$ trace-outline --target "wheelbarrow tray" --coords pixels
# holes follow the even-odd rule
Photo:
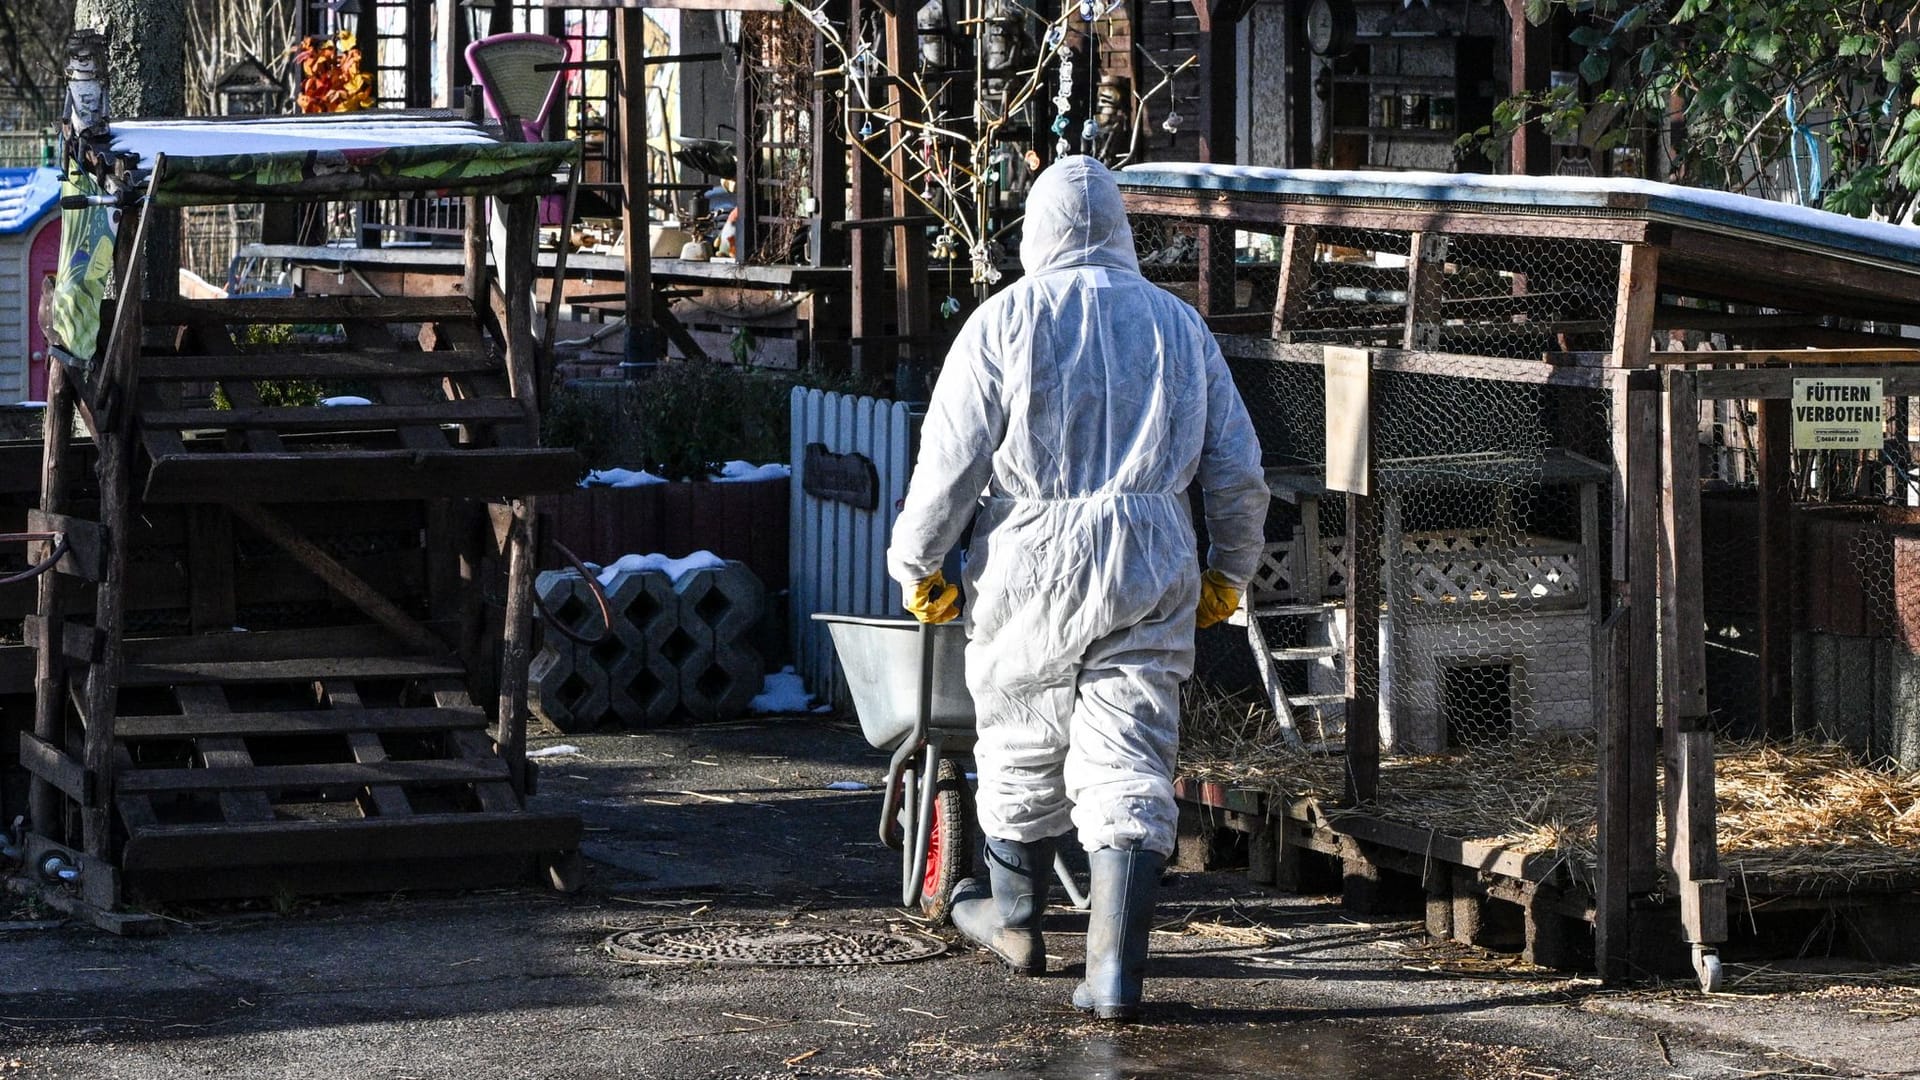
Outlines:
[[[965,682],[965,629],[957,622],[923,627],[917,620],[816,612],[812,618],[827,625],[865,738],[875,748],[893,750],[912,735],[921,709],[923,633],[933,636],[929,729],[939,729],[949,735],[949,743],[962,738],[970,743],[975,725],[974,706]]]

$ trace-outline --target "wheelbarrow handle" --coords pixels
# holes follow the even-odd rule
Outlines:
[[[895,750],[889,764],[883,795],[883,803],[878,832],[883,845],[892,850],[901,850],[905,841],[915,838],[896,836],[895,819],[899,809],[900,782],[905,766],[925,745],[931,725],[935,650],[933,624],[921,623],[918,628],[920,648],[920,668],[914,724],[910,733]]]

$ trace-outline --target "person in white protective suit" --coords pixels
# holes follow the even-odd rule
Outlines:
[[[978,814],[986,839],[987,882],[962,881],[951,908],[956,927],[1024,974],[1045,972],[1041,919],[1049,896],[1054,840],[1076,826],[1092,870],[1086,973],[1073,1002],[1106,1018],[1127,1019],[1138,1013],[1155,889],[1175,842],[1177,810],[1171,785],[1178,740],[1178,687],[1192,672],[1195,630],[1231,613],[1260,556],[1269,494],[1253,427],[1216,343],[1194,309],[1142,277],[1113,174],[1093,158],[1073,155],[1044,170],[1029,194],[1021,251],[1025,278],[984,303],[963,325],[932,394],[916,466],[888,554],[889,572],[906,590],[906,607],[924,622],[944,622],[957,615],[957,590],[938,569],[970,520],[975,521],[967,565],[967,679],[977,712]],[[1188,489],[1198,478],[1211,542],[1205,575],[1199,566]]]

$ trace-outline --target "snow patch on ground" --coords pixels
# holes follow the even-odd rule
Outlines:
[[[321,399],[321,405],[329,407],[368,406],[374,404],[371,400],[363,396],[351,395],[340,395]]]
[[[808,693],[801,678],[792,666],[786,666],[780,672],[768,674],[765,679],[762,693],[753,698],[749,705],[749,712],[755,714],[783,714],[808,712],[812,702],[812,695]]]
[[[528,751],[525,756],[530,759],[580,755],[584,752],[580,747],[570,744],[559,744]]]

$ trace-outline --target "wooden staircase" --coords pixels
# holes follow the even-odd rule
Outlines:
[[[65,537],[70,552],[40,582],[27,639],[36,647],[36,718],[21,755],[33,777],[31,867],[56,857],[78,874],[42,886],[50,900],[119,930],[127,903],[297,893],[460,887],[515,879],[545,866],[562,885],[577,876],[578,816],[528,810],[534,775],[524,756],[525,672],[530,651],[533,494],[571,488],[582,468],[573,450],[541,448],[528,335],[503,332],[494,312],[462,298],[259,298],[141,303],[138,271],[128,274],[102,363],[88,368],[53,364],[38,528]],[[98,500],[74,482],[67,448],[76,412],[99,448]],[[509,303],[507,323],[525,328],[525,308]],[[368,404],[316,404],[314,398],[346,395]]]

